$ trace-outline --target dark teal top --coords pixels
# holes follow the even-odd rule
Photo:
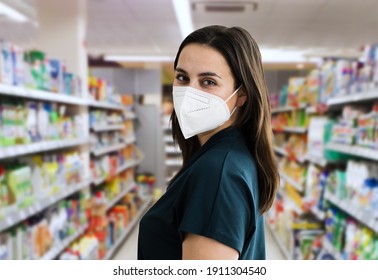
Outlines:
[[[173,260],[182,259],[182,241],[185,233],[191,233],[211,238],[237,250],[239,254],[239,259],[265,259],[265,246],[264,221],[258,210],[258,180],[255,163],[240,129],[234,128],[227,128],[212,136],[189,161],[187,165],[180,171],[170,183],[165,193],[150,209],[144,216],[140,223],[138,241],[138,259],[159,260]]]

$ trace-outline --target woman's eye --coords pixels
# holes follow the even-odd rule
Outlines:
[[[204,79],[203,84],[207,86],[212,86],[217,84],[213,81],[211,80],[210,80],[205,80]]]
[[[176,75],[176,80],[180,81],[181,82],[188,81],[188,77],[187,77],[183,75]]]

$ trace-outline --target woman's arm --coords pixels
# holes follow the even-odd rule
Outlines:
[[[189,233],[187,233],[182,244],[182,259],[185,260],[237,260],[239,256],[239,252],[236,250],[217,241],[213,239],[198,235]]]

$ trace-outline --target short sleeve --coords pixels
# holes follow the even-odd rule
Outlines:
[[[251,188],[238,170],[230,167],[224,166],[218,174],[204,174],[204,176],[197,176],[192,180],[185,207],[179,226],[179,230],[182,237],[184,233],[191,233],[207,237],[215,240],[237,250],[241,255],[246,238],[249,233],[254,222],[254,216],[253,198],[250,189]]]

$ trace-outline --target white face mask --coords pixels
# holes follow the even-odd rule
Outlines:
[[[187,86],[173,86],[173,99],[175,112],[178,119],[181,130],[185,139],[187,139],[195,135],[217,128],[226,122],[231,117],[237,106],[230,112],[226,102],[239,90],[241,86],[233,92],[231,96],[226,99],[225,101],[219,97],[197,89]]]

